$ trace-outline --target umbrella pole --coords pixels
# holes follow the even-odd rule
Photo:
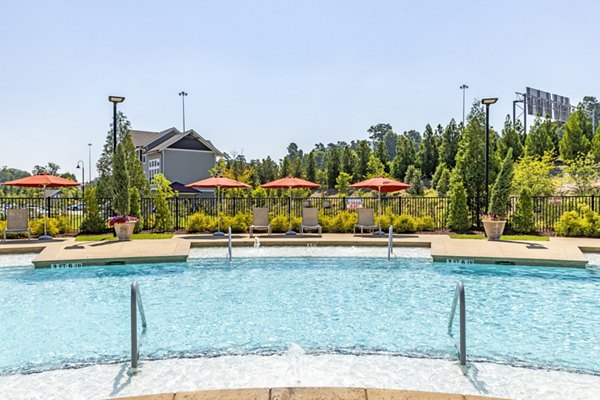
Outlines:
[[[47,215],[49,212],[49,205],[46,196],[46,187],[44,184],[43,189],[43,191],[44,207],[48,206],[48,207],[44,212],[44,235],[39,237],[39,240],[52,240],[51,236],[47,235]]]
[[[292,191],[291,193],[292,188],[290,185],[289,190],[290,190],[289,201],[289,229],[286,233],[286,235],[296,235],[296,233],[292,228]]]
[[[379,186],[378,189],[378,220],[379,230],[376,232],[373,233],[376,235],[383,235],[384,233],[381,228],[381,186]]]
[[[224,232],[221,232],[220,225],[220,217],[221,189],[218,185],[217,188],[217,213],[218,227],[217,232],[214,232],[213,236],[224,236]]]

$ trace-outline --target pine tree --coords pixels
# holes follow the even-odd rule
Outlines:
[[[417,168],[412,164],[407,170],[405,177],[405,183],[406,183],[412,186],[407,189],[407,193],[414,195],[419,195],[419,196],[424,194],[424,186],[422,178],[422,174],[421,170]]]
[[[462,182],[469,198],[479,198],[485,191],[485,115],[483,109],[479,103],[474,103],[470,113],[459,145],[459,149],[457,154],[455,171]]]
[[[505,215],[506,216],[509,204],[511,184],[513,176],[514,168],[512,156],[512,149],[509,149],[504,160],[503,161],[494,185],[492,189],[490,202],[488,210],[488,214]]]
[[[564,162],[573,160],[579,156],[588,152],[590,147],[590,142],[585,133],[582,124],[582,120],[585,124],[586,119],[585,114],[582,108],[578,108],[575,112],[571,113],[568,120],[564,126],[564,133],[559,145],[560,155]]]
[[[377,177],[384,176],[386,175],[385,171],[384,166],[380,160],[375,154],[371,154],[368,165],[368,169],[367,178],[372,178]]]
[[[460,140],[460,131],[454,119],[452,119],[443,131],[438,149],[439,158],[439,162],[444,164],[451,168],[455,167],[455,160]]]
[[[438,182],[444,170],[448,168],[446,166],[443,162],[438,164],[431,180],[431,187],[434,188],[437,186],[437,182]]]
[[[358,159],[355,167],[355,171],[354,176],[357,181],[364,180],[368,173],[368,167],[371,151],[367,141],[362,140],[357,143],[356,149],[356,154]]]
[[[153,178],[153,182],[156,188],[154,203],[155,209],[155,224],[154,229],[159,232],[166,232],[172,230],[174,226],[173,218],[170,211],[168,200],[176,195],[171,187],[169,182],[163,174],[156,174]]]
[[[132,216],[137,218],[138,220],[134,228],[134,233],[139,233],[142,229],[144,223],[143,223],[141,214],[140,193],[138,188],[133,185],[130,189],[130,209],[129,214]]]
[[[553,150],[553,144],[552,139],[549,133],[549,129],[551,125],[548,117],[544,122],[540,118],[536,118],[535,122],[527,136],[525,143],[524,153],[528,156],[537,156],[542,157],[547,152]]]
[[[100,217],[96,194],[96,186],[88,186],[85,191],[84,200],[84,218],[79,230],[83,233],[102,233],[106,228],[106,222]]]
[[[431,177],[435,170],[437,166],[438,160],[436,137],[430,125],[427,124],[424,132],[423,137],[418,155],[418,163],[420,166],[423,174],[427,177]]]
[[[130,181],[130,187],[134,187],[139,191],[140,195],[149,196],[150,192],[150,185],[146,177],[142,163],[135,148],[129,129],[124,135],[122,142],[124,149]]]
[[[398,137],[396,152],[396,156],[392,163],[392,169],[391,173],[394,178],[399,180],[403,180],[406,174],[408,167],[415,164],[416,155],[416,151],[414,142],[410,136],[405,134]]]
[[[336,184],[336,180],[340,172],[340,151],[337,147],[329,151],[327,162],[328,186],[330,188],[334,188]]]
[[[305,174],[308,180],[312,182],[315,182],[317,169],[314,155],[314,151],[312,151],[308,154],[307,158],[306,167],[306,172]]]
[[[97,163],[98,178],[97,189],[97,198],[110,198],[113,193],[112,170],[112,163],[114,151],[113,140],[113,124],[111,123],[110,128],[107,133],[103,151]],[[117,143],[120,143],[129,131],[130,129],[130,123],[127,118],[122,112],[117,112]]]
[[[129,214],[130,207],[129,194],[129,177],[123,144],[119,143],[117,146],[117,150],[114,156],[112,169],[113,173],[113,177],[112,179],[114,187],[113,202],[113,208],[116,214],[120,216],[125,216]]]
[[[467,204],[467,192],[459,176],[454,173],[451,182],[448,218],[447,225],[449,229],[458,232],[466,232],[471,226],[469,219],[469,212]]]
[[[448,168],[444,168],[435,188],[438,193],[439,196],[446,196],[449,190],[451,174],[449,169]]]
[[[385,172],[388,173],[390,169],[389,166],[389,154],[386,145],[382,140],[381,142],[377,142],[375,149],[375,153],[376,157],[380,160]]]
[[[356,159],[357,159],[356,155],[350,146],[344,146],[342,150],[341,157],[341,171],[351,175],[354,173],[354,169],[356,164]]]
[[[504,127],[502,131],[502,136],[499,138],[497,146],[497,151],[499,159],[503,159],[508,151],[508,149],[512,149],[513,161],[515,161],[520,158],[523,153],[523,145],[521,141],[521,136],[516,127],[512,123],[510,115],[507,115],[505,120]]]
[[[343,171],[341,172],[340,172],[336,180],[336,184],[335,187],[338,191],[339,196],[346,196],[352,179],[352,176]]]
[[[512,229],[518,233],[529,233],[534,231],[534,223],[533,216],[534,218],[532,191],[528,188],[523,188],[519,196],[515,212],[512,219]]]
[[[291,175],[291,164],[289,159],[288,156],[284,156],[284,157],[281,163],[280,176],[278,177],[282,178],[287,177]]]
[[[594,162],[600,162],[600,126],[599,126],[596,131],[593,138],[590,152],[593,158]]]

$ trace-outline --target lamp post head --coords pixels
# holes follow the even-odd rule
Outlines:
[[[469,87],[468,85],[464,84],[463,83],[460,87],[460,89],[468,89]]]
[[[494,104],[497,102],[498,98],[485,98],[481,100],[482,104],[486,105],[487,106]]]
[[[125,99],[125,97],[115,96],[108,96],[108,100],[111,102],[116,104],[119,103],[123,102]]]
[[[187,96],[188,94],[188,93],[184,91],[180,91],[182,92],[179,92],[179,96]]]

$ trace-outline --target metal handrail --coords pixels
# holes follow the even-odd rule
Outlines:
[[[460,367],[464,375],[467,371],[466,362],[466,321],[465,298],[464,284],[459,281],[456,286],[448,324],[448,334],[452,337],[454,337],[452,333],[453,324],[457,303],[460,305],[459,317],[460,331],[459,342],[454,344],[458,350]]]
[[[389,226],[388,243],[388,250],[387,254],[388,262],[391,258],[392,253],[393,255],[393,226],[391,225]]]
[[[147,324],[141,296],[137,282],[133,281],[131,285],[131,359],[131,366],[129,372],[130,374],[134,374],[138,371],[139,350],[142,345],[142,340],[146,333]],[[142,325],[142,332],[138,342],[137,323],[137,314],[138,308]]]
[[[231,226],[229,226],[228,231],[228,260],[231,260],[232,258],[232,231]]]

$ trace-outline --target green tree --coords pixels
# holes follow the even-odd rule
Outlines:
[[[550,132],[552,128],[551,120],[547,117],[544,121],[540,117],[536,118],[534,125],[531,128],[526,138],[525,143],[524,153],[529,156],[537,156],[542,157],[545,153],[553,150],[553,141]]]
[[[439,196],[445,196],[448,192],[450,186],[450,182],[451,174],[449,169],[448,168],[444,168],[435,188],[438,193]]]
[[[169,207],[168,200],[176,195],[171,187],[169,182],[163,174],[156,174],[153,178],[153,183],[156,189],[154,202],[155,210],[155,222],[154,229],[159,232],[165,232],[173,230],[174,222]]]
[[[409,136],[405,134],[398,137],[396,151],[396,155],[392,163],[392,176],[396,179],[403,180],[410,165],[414,165],[416,160],[416,150],[414,140]]]
[[[282,178],[290,176],[292,171],[291,170],[291,164],[289,159],[288,156],[284,156],[281,163],[280,174],[280,178]]]
[[[421,170],[417,168],[413,165],[408,167],[405,177],[405,183],[406,183],[412,186],[407,189],[407,193],[414,195],[418,195],[420,196],[424,194],[424,186],[422,178],[422,174]]]
[[[598,126],[595,133],[591,144],[591,148],[590,152],[595,162],[600,162],[600,126]]]
[[[368,170],[367,177],[370,178],[382,176],[386,176],[386,175],[383,163],[380,160],[375,154],[371,154],[368,164]]]
[[[112,168],[113,174],[112,180],[114,189],[113,196],[113,208],[116,214],[120,216],[125,216],[129,214],[130,207],[129,194],[129,177],[123,144],[119,143],[117,146],[117,150],[113,158],[113,164]]]
[[[488,209],[488,214],[507,215],[510,197],[511,184],[514,170],[512,155],[512,149],[509,149],[502,163],[494,185],[492,189],[490,203]]]
[[[375,142],[377,142],[382,141],[387,133],[393,131],[391,125],[386,123],[380,123],[371,127],[366,131],[370,134],[369,138]]]
[[[512,219],[512,229],[518,233],[529,233],[534,231],[534,214],[532,193],[530,189],[525,187],[521,191],[517,203],[515,212]]]
[[[439,147],[438,146],[439,162],[444,164],[451,168],[455,167],[455,160],[460,140],[460,131],[454,119],[452,119],[443,131]]]
[[[112,171],[113,147],[113,133],[112,122],[107,133],[103,151],[97,163],[98,178],[97,181],[97,198],[110,198],[113,193]],[[122,112],[117,112],[117,143],[120,143],[129,131],[130,129],[130,123],[127,118]]]
[[[584,129],[586,122],[586,117],[582,106],[570,115],[568,120],[564,126],[564,132],[559,144],[560,156],[566,162],[573,160],[579,156],[588,152],[590,148],[590,141],[586,136]]]
[[[554,167],[554,156],[550,153],[546,153],[543,157],[533,156],[524,156],[518,162],[515,167],[512,187],[515,193],[520,193],[525,188],[529,188],[534,196],[550,196],[554,194],[555,190],[555,182],[552,178],[550,173]]]
[[[589,154],[584,157],[582,156],[570,161],[564,171],[572,182],[574,183],[576,190],[576,194],[581,195],[586,195],[591,194],[593,186],[598,177],[598,171],[599,165],[595,162],[592,154]]]
[[[469,212],[467,202],[467,192],[460,178],[456,173],[451,179],[450,200],[447,224],[447,227],[452,230],[458,232],[466,232],[471,226],[469,219]]]
[[[423,136],[423,140],[422,140],[418,155],[418,163],[420,166],[423,174],[427,177],[431,177],[435,170],[438,162],[437,143],[436,137],[430,125],[427,123]]]
[[[371,152],[370,148],[366,140],[362,140],[357,143],[356,150],[356,154],[358,159],[355,168],[354,176],[358,181],[363,180],[367,177],[368,171],[368,166],[370,158]]]
[[[393,160],[395,156],[396,152],[396,147],[398,135],[392,131],[390,129],[385,135],[383,139],[383,141],[385,144],[389,156],[389,160]]]
[[[431,180],[431,187],[434,188],[436,187],[439,180],[442,174],[445,169],[448,169],[445,163],[444,164],[443,162],[438,164]]]
[[[357,159],[356,155],[350,146],[344,146],[342,150],[341,157],[341,171],[345,172],[350,175],[353,174]]]
[[[143,224],[141,213],[141,203],[140,205],[141,199],[140,192],[138,188],[134,186],[132,186],[129,193],[130,203],[130,209],[129,214],[132,216],[137,218],[138,220],[134,228],[134,232],[138,233],[142,230]]]
[[[85,191],[84,200],[84,218],[79,230],[83,233],[100,233],[106,230],[106,222],[100,217],[96,194],[96,186],[88,186]]]
[[[315,182],[316,178],[317,167],[316,164],[314,155],[314,151],[312,151],[308,154],[307,158],[306,167],[306,173],[305,173],[307,180],[312,181],[310,182]]]
[[[340,151],[337,147],[329,151],[327,160],[328,188],[334,188],[336,184],[336,180],[340,172],[340,166],[341,162]]]
[[[483,109],[478,102],[475,102],[469,114],[465,128],[463,132],[456,158],[456,164],[455,171],[462,182],[469,198],[480,198],[481,194],[485,193],[485,115]]]
[[[149,196],[150,192],[150,185],[146,177],[142,163],[139,157],[129,131],[127,131],[124,135],[122,142],[123,144],[129,176],[130,186],[136,188],[142,196]]]
[[[524,151],[520,133],[515,125],[513,125],[510,115],[507,115],[505,121],[501,136],[498,140],[497,149],[498,157],[503,160],[509,149],[512,149],[513,161],[515,161],[520,158]]]
[[[384,168],[384,170],[387,174],[389,171],[389,154],[385,142],[381,141],[382,142],[377,142],[375,148],[375,155],[381,162]]]
[[[352,180],[352,176],[343,171],[341,172],[340,172],[336,180],[336,183],[335,188],[337,189],[340,196],[346,196]]]

